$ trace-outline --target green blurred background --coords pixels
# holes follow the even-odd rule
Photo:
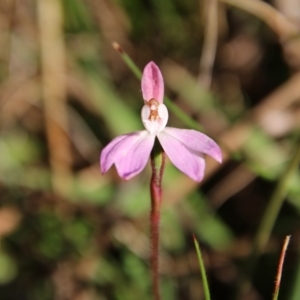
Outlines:
[[[300,300],[300,269],[298,265],[300,238],[299,122],[300,118],[300,45],[299,41],[300,7],[298,1],[212,0],[189,1],[168,0],[0,0],[0,280],[0,299],[25,300],[107,300],[152,299],[149,269],[149,216],[150,202],[149,190],[150,167],[128,182],[121,181],[113,167],[106,175],[100,175],[99,156],[102,148],[117,135],[141,129],[140,110],[142,106],[140,83],[112,43],[117,42],[141,70],[151,59],[160,66],[165,80],[166,93],[183,117],[170,111],[169,126],[200,129],[220,143],[224,153],[224,162],[221,166],[207,158],[206,179],[200,184],[191,181],[168,162],[163,182],[164,201],[162,214],[160,263],[162,299],[203,299],[203,290],[192,235],[196,235],[202,249],[213,299],[239,299],[248,300],[271,299],[281,246],[286,235],[292,234],[283,273],[281,299]]]

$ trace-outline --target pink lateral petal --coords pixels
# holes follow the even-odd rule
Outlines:
[[[210,156],[220,163],[222,162],[222,152],[220,148],[215,141],[206,135],[202,133],[195,130],[187,129],[182,129],[167,127],[163,131],[174,138],[179,141],[192,151],[206,154]]]
[[[163,103],[164,89],[164,83],[163,78],[161,72],[159,68],[155,63],[151,61],[145,66],[141,82],[141,85],[143,97],[144,100],[147,101],[151,100],[152,98],[156,99],[159,103]]]
[[[135,134],[136,133],[129,133],[131,134],[127,134],[119,136],[113,139],[106,147],[102,149],[100,157],[100,165],[101,173],[103,174],[107,172],[115,162],[115,156],[119,147],[122,146],[125,140],[130,138],[130,137],[134,138]]]
[[[189,177],[194,180],[199,182],[203,179],[205,168],[205,161],[202,154],[196,153],[188,148],[187,149],[186,145],[167,133],[166,134],[165,130],[158,134],[158,138],[164,150],[171,161],[177,168]]]
[[[154,144],[155,136],[150,134],[146,131],[140,131],[120,136],[111,141],[102,151],[100,159],[100,164],[102,173],[104,173],[114,164],[116,165],[117,171],[120,177],[126,180],[130,179],[139,173],[144,169],[149,157]]]

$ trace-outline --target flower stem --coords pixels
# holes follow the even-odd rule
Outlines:
[[[152,287],[153,295],[155,300],[160,300],[159,277],[159,231],[160,215],[160,211],[162,196],[162,178],[164,170],[165,162],[165,154],[159,144],[155,146],[152,151],[151,156],[151,162],[152,174],[150,183],[151,205],[150,223],[151,241],[151,261],[152,283]]]

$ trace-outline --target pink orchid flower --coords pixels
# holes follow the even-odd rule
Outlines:
[[[166,127],[168,119],[168,112],[167,107],[163,104],[164,86],[163,78],[159,68],[154,62],[149,62],[144,69],[141,83],[143,98],[145,102],[141,112],[141,118],[146,130],[125,134],[117,137],[110,142],[102,151],[100,159],[100,165],[102,173],[106,173],[114,163],[118,173],[121,178],[128,180],[140,173],[145,168],[156,138],[158,139],[163,149],[173,164],[181,171],[195,181],[201,181],[204,175],[205,165],[204,154],[211,156],[217,161],[221,163],[222,159],[222,155],[220,147],[210,138],[204,134],[194,130],[182,129]]]

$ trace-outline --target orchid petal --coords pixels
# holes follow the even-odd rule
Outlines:
[[[165,130],[158,134],[158,138],[164,150],[171,161],[177,168],[188,176],[192,179],[199,182],[203,179],[205,167],[205,161],[203,155],[191,150],[183,143],[177,139],[165,132]]]
[[[186,146],[191,151],[202,153],[206,154],[210,156],[220,163],[222,162],[222,153],[220,147],[216,143],[216,142],[206,135],[202,133],[195,130],[187,129],[180,129],[176,128],[166,127],[164,130],[165,133],[177,140]]]
[[[150,134],[146,131],[140,131],[124,135],[118,137],[111,141],[102,151],[100,159],[100,164],[102,172],[104,173],[115,163],[117,171],[121,178],[128,180],[133,177],[139,173],[144,169],[149,157],[154,144],[155,136]]]
[[[136,132],[132,133],[119,136],[115,138],[104,148],[102,150],[100,157],[100,167],[102,174],[106,173],[111,167],[115,162],[115,157],[118,149],[123,145],[124,141],[132,136],[132,139],[136,134]]]
[[[164,83],[162,75],[159,68],[158,67],[154,62],[151,62],[146,65],[144,69],[142,78],[141,83],[142,92],[144,100],[148,102],[149,100],[154,99],[161,103],[163,102],[164,90]]]

